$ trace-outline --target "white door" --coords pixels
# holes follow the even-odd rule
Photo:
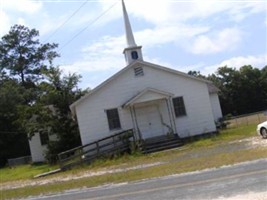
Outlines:
[[[137,109],[136,110],[136,114],[138,126],[143,138],[144,139],[161,135],[163,135],[163,127],[161,121],[160,114],[158,108],[154,105],[149,105],[151,106],[141,107]]]

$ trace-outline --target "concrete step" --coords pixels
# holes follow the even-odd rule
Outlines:
[[[154,138],[150,138],[144,141],[143,145],[142,146],[142,152],[145,153],[150,153],[163,150],[174,148],[184,145],[179,137],[174,135],[175,136],[159,136]]]
[[[181,143],[181,140],[177,139],[173,140],[168,140],[162,141],[158,141],[151,143],[146,143],[145,141],[144,146],[147,148],[155,146],[169,145],[177,143]]]
[[[184,145],[182,144],[184,143],[174,143],[172,144],[159,146],[155,146],[150,148],[145,148],[143,149],[143,153],[148,154],[146,153],[151,153],[160,151],[169,149],[176,148]]]
[[[145,142],[148,143],[154,143],[167,141],[174,140],[180,140],[180,139],[177,135],[173,135],[169,136],[163,135],[165,136],[159,136],[151,138],[146,139]]]

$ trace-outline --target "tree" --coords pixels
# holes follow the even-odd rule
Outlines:
[[[246,65],[237,70],[234,68],[226,66],[220,67],[217,69],[216,73],[212,74],[207,77],[203,75],[198,71],[189,71],[188,74],[196,77],[206,79],[211,81],[220,89],[219,93],[219,97],[222,109],[223,114],[225,115],[229,114],[233,115],[237,115],[249,113],[263,110],[267,109],[267,66],[260,70],[259,68],[255,68],[250,65]]]
[[[16,80],[9,79],[5,79],[0,81],[0,166],[3,166],[6,162],[8,158],[12,158],[22,156],[29,155],[29,150],[27,138],[23,133],[20,127],[16,122],[18,114],[17,111],[17,106],[23,104],[24,102],[23,94],[25,90],[18,84]]]
[[[78,99],[84,94],[77,86],[80,76],[75,74],[63,75],[61,70],[57,67],[52,67],[51,69],[46,71],[44,75],[46,78],[47,82],[42,82],[40,86],[41,94],[35,104],[22,109],[21,116],[22,122],[29,135],[33,135],[37,132],[41,133],[45,133],[56,136],[57,140],[49,141],[48,146],[48,150],[46,153],[46,158],[51,162],[55,162],[57,159],[57,154],[61,152],[81,145],[77,122],[73,118],[69,106],[71,104]],[[33,115],[35,116],[34,120],[31,120]]]
[[[220,89],[219,96],[223,113],[224,115],[228,114],[237,115],[249,113],[259,111],[266,109],[267,101],[267,95],[266,91],[267,87],[267,78],[266,67],[261,70],[257,68],[254,68],[250,65],[245,65],[238,70],[226,66],[218,68],[216,73],[208,76],[209,81],[210,80]]]
[[[238,109],[238,113],[249,113],[262,110],[263,109],[265,105],[264,101],[266,100],[264,96],[264,94],[262,90],[260,76],[261,78],[261,70],[257,68],[253,68],[253,67],[249,65],[244,65],[246,66],[241,67],[239,71],[240,74],[239,97],[236,102],[237,105],[239,105]]]
[[[0,41],[0,161],[0,165],[4,165],[7,159],[8,158],[21,156],[29,154],[29,148],[27,138],[27,134],[23,126],[21,126],[19,118],[21,107],[32,105],[36,103],[36,101],[40,95],[40,90],[39,86],[44,78],[44,72],[53,66],[53,61],[58,55],[54,50],[57,46],[57,44],[40,44],[38,39],[39,33],[37,30],[28,28],[21,25],[15,25],[10,29],[9,33],[2,37]]]
[[[41,44],[37,38],[39,36],[39,32],[34,29],[30,29],[24,26],[20,25],[13,25],[11,29],[7,35],[3,36],[0,45],[0,66],[1,71],[5,70],[5,73],[9,73],[9,77],[20,79],[18,80],[23,86],[28,87],[34,85],[36,81],[40,80],[42,77],[42,70],[46,70],[52,63],[53,59],[59,56],[54,50],[58,45],[46,43],[47,44]]]
[[[267,109],[267,64],[265,67],[261,69],[261,74],[260,78],[259,87],[261,88],[262,96],[261,98],[263,98],[263,101],[262,101],[264,109]]]
[[[200,78],[205,79],[206,79],[206,76],[203,75],[199,72],[201,71],[194,71],[190,70],[188,73],[188,75],[189,75]]]

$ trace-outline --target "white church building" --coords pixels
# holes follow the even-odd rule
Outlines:
[[[177,135],[182,138],[208,133],[216,131],[216,127],[215,122],[222,117],[221,109],[217,93],[218,89],[209,81],[191,76],[182,72],[152,63],[143,60],[142,50],[141,46],[136,45],[134,37],[128,17],[124,2],[122,1],[124,19],[127,45],[123,52],[126,60],[126,66],[121,70],[96,87],[89,93],[71,105],[70,106],[72,113],[77,117],[82,143],[84,145],[94,141],[128,129],[133,129],[136,140],[143,140],[172,133]]]

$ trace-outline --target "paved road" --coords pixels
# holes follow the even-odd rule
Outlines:
[[[31,198],[31,200],[39,199],[46,200],[92,200],[105,200],[109,199],[113,200],[117,199],[124,200],[168,200],[174,200],[211,199],[215,199],[221,197],[229,197],[234,195],[245,194],[249,192],[253,192],[258,193],[267,191],[267,159],[263,159],[256,161],[248,162],[218,169],[213,169],[179,175],[175,175],[126,184],[111,185],[94,188],[69,191],[64,193],[46,197],[41,197]]]

